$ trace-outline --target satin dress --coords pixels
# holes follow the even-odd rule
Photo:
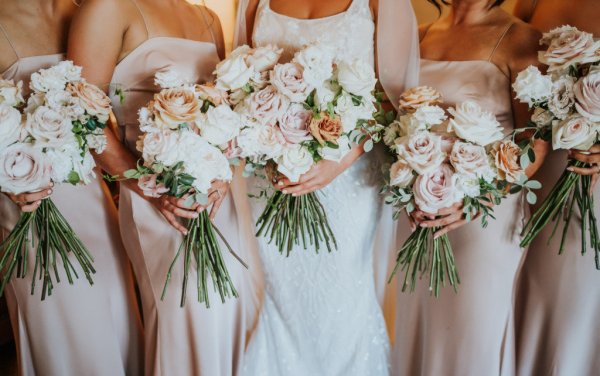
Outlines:
[[[52,197],[53,201],[94,257],[94,266],[97,272],[93,276],[93,287],[82,276],[71,285],[65,280],[56,286],[52,295],[42,302],[40,298],[40,284],[36,287],[35,295],[30,294],[31,273],[35,260],[35,252],[29,252],[29,276],[24,279],[13,278],[6,288],[6,297],[17,348],[19,374],[27,376],[142,375],[143,360],[141,323],[133,287],[133,276],[121,241],[117,220],[117,212],[106,186],[98,173],[96,179],[86,186],[56,185]],[[62,54],[19,58],[9,69],[1,74],[4,78],[24,81],[24,88],[28,88],[30,75],[37,70],[55,65],[64,58]],[[5,235],[13,228],[19,217],[19,210],[6,196],[2,195],[1,204],[2,231]],[[58,262],[60,272],[62,263]]]
[[[461,282],[456,295],[450,286],[443,288],[438,299],[429,293],[426,275],[420,280],[414,293],[401,293],[402,273],[395,277],[399,286],[396,329],[393,353],[393,375],[406,376],[420,375],[425,376],[450,375],[472,376],[514,375],[514,330],[513,305],[516,277],[525,253],[519,246],[519,234],[525,218],[525,206],[523,195],[511,195],[494,209],[495,220],[490,218],[488,228],[482,228],[480,220],[465,225],[449,233]],[[452,106],[468,99],[475,100],[485,109],[495,114],[507,134],[515,128],[512,114],[510,80],[493,62],[484,60],[468,61],[432,61],[422,59],[420,79],[420,85],[431,86],[441,92],[446,106]]]
[[[180,308],[181,279],[183,275],[183,262],[181,257],[173,273],[165,299],[160,300],[169,266],[183,239],[182,235],[171,226],[157,209],[142,197],[122,186],[119,205],[121,233],[138,282],[142,302],[145,333],[146,375],[236,375],[245,343],[245,322],[241,299],[229,299],[222,305],[219,294],[211,292],[209,309],[197,301],[195,266],[191,268],[187,294],[188,298],[184,307]],[[141,133],[138,122],[138,110],[147,104],[160,89],[154,83],[154,76],[157,71],[172,69],[191,82],[205,82],[213,79],[212,73],[220,60],[214,43],[167,37],[150,37],[117,64],[112,78],[111,91],[114,111],[117,118],[123,144],[133,153],[139,156],[136,146],[136,141]],[[235,205],[229,195],[222,205],[214,222],[237,253],[244,258],[239,238]],[[229,271],[238,292],[242,290],[244,269],[222,243],[221,250]],[[120,88],[125,97],[122,103],[114,88]]]

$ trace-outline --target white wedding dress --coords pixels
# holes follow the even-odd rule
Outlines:
[[[314,376],[389,375],[389,344],[384,319],[375,291],[373,264],[373,248],[375,232],[382,210],[382,202],[378,192],[381,182],[381,154],[374,151],[363,156],[318,194],[338,243],[338,250],[329,254],[324,249],[318,254],[310,247],[296,246],[288,258],[279,252],[276,245],[268,243],[268,239],[259,238],[260,256],[263,265],[265,282],[264,301],[256,329],[249,344],[244,363],[244,375],[255,376]],[[301,20],[279,14],[270,9],[268,0],[261,0],[257,11],[252,41],[256,47],[273,43],[285,49],[283,60],[289,60],[296,50],[309,43],[320,42],[330,44],[340,59],[360,58],[374,64],[374,24],[369,7],[369,0],[354,0],[345,12],[325,18]],[[255,194],[269,184],[264,180],[252,177],[248,182],[249,191]],[[265,206],[265,199],[251,199],[253,219],[257,219]]]

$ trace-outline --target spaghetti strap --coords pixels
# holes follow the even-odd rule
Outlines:
[[[20,56],[15,47],[8,33],[5,29],[1,23],[0,24],[0,30],[5,37],[14,53],[16,55],[17,59],[20,59]]]
[[[150,35],[148,26],[146,18],[144,14],[138,4],[136,0],[131,0],[131,1],[137,9],[139,13],[142,18],[147,35],[147,38],[150,38]]]
[[[214,22],[214,20],[213,19],[213,23],[209,23],[205,14],[206,11],[207,13],[207,9],[205,7],[198,5],[199,10],[204,21],[209,30],[212,39],[214,44],[217,45],[217,40],[214,34],[214,31],[212,26]]]
[[[504,31],[501,35],[494,48],[488,58],[487,61],[491,61],[496,51],[500,45],[504,38],[507,34],[514,24],[514,22],[512,22]]]

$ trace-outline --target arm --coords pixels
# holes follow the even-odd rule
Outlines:
[[[516,4],[513,12],[514,16],[526,22],[530,21],[533,15],[535,8],[537,4],[537,0],[518,0]]]

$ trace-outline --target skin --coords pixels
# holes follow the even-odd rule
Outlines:
[[[427,26],[421,27],[421,56],[426,59],[444,61],[487,60],[500,36],[510,24],[514,23],[502,41],[491,60],[498,68],[514,82],[516,75],[530,65],[538,65],[537,56],[538,44],[541,34],[529,25],[508,14],[499,7],[492,7],[493,1],[485,0],[454,0],[447,15],[430,25],[426,34]],[[439,237],[468,223],[462,211],[462,204],[457,204],[450,208],[444,209],[433,215],[425,213],[417,209],[410,214],[417,225],[424,227],[441,227],[434,236]],[[527,105],[513,99],[512,108],[516,127],[525,127],[530,117]],[[526,174],[530,177],[539,169],[548,150],[548,144],[538,141],[534,147],[537,161],[528,167]]]
[[[581,30],[592,33],[598,38],[600,35],[600,7],[597,0],[572,0],[570,1],[558,0],[519,0],[516,5],[515,10],[515,15],[527,22],[539,30],[546,32],[557,27],[567,24],[576,27]],[[590,168],[583,168],[569,167],[568,170],[584,175],[594,175],[594,184],[597,180],[600,169],[600,145],[595,145],[587,152],[582,152],[575,150],[569,151],[569,157],[577,160],[596,165]]]
[[[0,9],[0,22],[8,34],[20,57],[47,55],[62,53],[66,52],[68,29],[72,18],[77,9],[76,5],[70,0],[3,0]],[[49,197],[52,193],[52,186],[45,187],[34,193],[25,193],[16,195],[6,194],[9,198],[17,204],[23,212],[31,212],[37,209],[43,199]],[[16,62],[17,56],[4,34],[0,34],[0,72],[5,71]]]
[[[210,27],[217,39],[217,49],[220,57],[224,58],[225,51],[222,30],[218,17],[211,11],[204,7],[195,6],[183,0],[136,0],[147,21],[150,35],[147,35],[142,16],[131,0],[86,0],[82,5],[72,24],[68,46],[68,59],[83,67],[83,72],[89,82],[107,90],[117,63],[150,37],[163,36],[200,41],[213,42],[211,31],[204,20],[203,15],[210,21]],[[212,219],[228,193],[229,184],[221,182],[215,182],[209,194],[209,203],[205,206],[195,204],[191,207],[185,205],[186,197],[178,199],[172,197],[146,198],[134,180],[122,182],[157,208],[172,226],[185,235],[187,229],[179,222],[178,217],[191,219],[197,217],[202,210],[212,205],[211,217]],[[102,154],[95,156],[99,166],[112,175],[123,176],[125,171],[136,167],[136,157],[121,144],[113,132],[107,129],[108,147]]]
[[[364,152],[363,145],[357,145],[339,162],[322,160],[316,164],[305,174],[301,176],[298,182],[292,182],[284,176],[280,175],[273,179],[274,187],[286,194],[294,196],[304,195],[321,189],[327,186],[338,176],[351,166]],[[327,17],[346,11],[351,4],[353,0],[331,0],[327,1],[317,0],[270,0],[270,7],[274,12],[294,18],[305,19],[311,19]],[[255,17],[259,0],[250,0],[246,12],[246,22],[248,39],[247,43],[251,45]],[[370,7],[376,23],[378,1],[370,0]]]

